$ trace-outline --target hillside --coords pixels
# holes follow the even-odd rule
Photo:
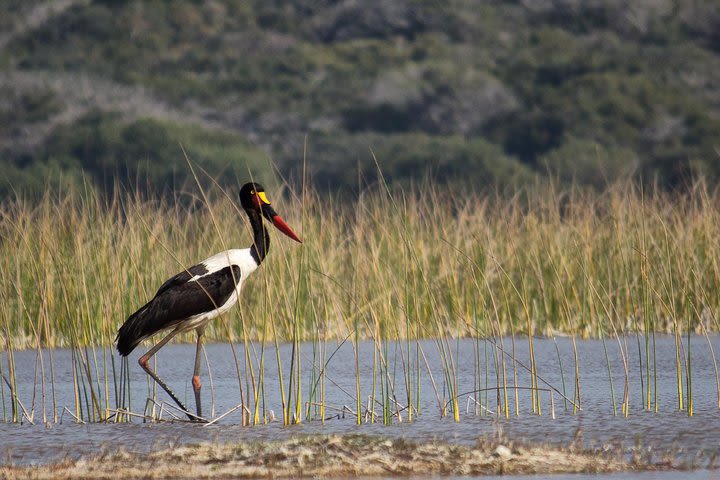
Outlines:
[[[9,0],[0,5],[0,159],[7,181],[0,180],[0,193],[43,190],[48,183],[79,184],[88,178],[102,186],[142,184],[154,189],[177,188],[189,178],[181,144],[190,158],[224,181],[235,182],[251,173],[264,178],[270,163],[291,178],[300,170],[307,138],[307,167],[319,188],[354,189],[360,177],[372,182],[375,169],[371,148],[387,177],[398,182],[416,181],[428,172],[443,181],[465,180],[476,187],[520,184],[539,175],[596,186],[632,174],[671,188],[697,175],[720,178],[720,8],[714,0],[581,1],[577,0],[506,1],[338,0],[166,2],[65,0],[52,2]]]

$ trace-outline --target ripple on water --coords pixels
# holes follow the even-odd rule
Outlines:
[[[657,384],[658,414],[642,411],[647,379],[641,379],[638,351],[630,350],[630,417],[613,416],[608,370],[602,343],[594,340],[578,341],[582,412],[575,415],[557,392],[552,397],[556,417],[552,419],[550,392],[541,392],[542,416],[532,414],[530,396],[527,390],[519,390],[520,415],[515,417],[514,390],[509,388],[511,418],[507,419],[495,417],[495,391],[482,394],[483,405],[494,412],[481,416],[466,412],[468,394],[461,398],[462,417],[460,424],[439,416],[438,400],[423,359],[420,370],[421,414],[411,423],[357,425],[350,415],[321,422],[313,421],[286,428],[279,422],[249,428],[240,426],[241,418],[237,411],[211,427],[180,423],[76,424],[66,412],[61,422],[50,426],[0,423],[0,462],[33,464],[123,447],[132,452],[145,452],[172,445],[207,441],[280,440],[303,433],[363,433],[425,440],[439,439],[471,446],[479,438],[505,437],[517,441],[565,446],[577,442],[586,447],[612,446],[652,453],[657,458],[667,451],[691,463],[705,465],[720,452],[720,412],[718,408],[714,368],[704,337],[693,338],[692,381],[695,414],[692,418],[678,411],[674,338],[657,337]],[[206,347],[212,374],[212,383],[203,364],[203,404],[208,411],[213,401],[216,416],[240,403],[238,380],[230,347],[226,344],[211,344]],[[327,365],[325,390],[327,406],[355,408],[355,370],[352,346],[343,344]],[[191,405],[193,401],[190,379],[194,354],[194,345],[169,345],[158,353],[158,373]],[[36,351],[15,352],[18,390],[21,401],[30,410],[35,388],[34,419],[43,417],[40,384],[35,381]],[[74,410],[70,351],[61,349],[53,351],[57,411],[60,416],[63,406]],[[554,341],[536,338],[534,344],[539,375],[561,393],[564,387]],[[476,389],[475,343],[471,339],[453,342],[458,378],[458,390],[462,393]],[[282,411],[274,349],[267,346],[265,354],[265,408],[279,418]],[[132,352],[130,363],[132,411],[141,411],[149,392],[147,378],[135,362],[142,352]],[[624,382],[624,371],[616,342],[606,342],[618,411]],[[372,342],[360,345],[361,392],[365,403],[372,390]],[[399,403],[407,401],[398,344],[389,342],[388,357]],[[570,340],[561,338],[557,340],[568,397],[572,399],[574,359]],[[442,364],[434,341],[422,341],[421,346],[432,369],[432,375],[442,396]],[[486,373],[485,358],[492,359],[492,343],[480,342],[481,387],[496,387],[496,376],[491,362]],[[303,398],[308,398],[312,387],[308,383],[312,369],[312,346],[302,345]],[[529,364],[525,340],[516,338],[517,359],[525,365]],[[530,386],[529,374],[518,365],[518,385]],[[289,369],[290,345],[280,345],[284,368]],[[45,411],[51,413],[52,397],[46,383]],[[715,350],[720,352],[720,338],[711,337]],[[111,380],[110,405],[116,406]],[[239,358],[245,358],[241,346],[237,347]],[[337,345],[328,343],[328,355]],[[507,373],[512,377],[512,367],[508,362]]]

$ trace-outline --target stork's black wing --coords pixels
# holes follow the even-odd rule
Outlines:
[[[162,285],[153,299],[129,317],[119,329],[117,337],[117,348],[121,355],[126,356],[136,347],[139,342],[157,332],[177,325],[187,318],[214,310],[224,304],[232,294],[233,290],[241,277],[241,268],[235,264],[201,277],[194,281],[189,281],[192,275],[202,274],[198,268],[195,273],[191,270],[196,267],[201,267],[207,272],[206,268],[201,264],[176,275]]]
[[[187,269],[175,275],[163,283],[158,290],[156,297],[169,288],[187,283],[192,277],[207,274],[208,272],[207,266],[202,263],[190,267]]]

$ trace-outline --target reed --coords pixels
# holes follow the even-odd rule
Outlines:
[[[637,331],[645,334],[645,368],[652,369],[652,332],[678,334],[683,321],[677,312],[704,312],[717,319],[718,302],[711,293],[720,288],[720,270],[716,260],[720,195],[703,191],[670,198],[660,194],[642,200],[633,188],[625,186],[600,194],[577,192],[555,197],[532,192],[505,202],[476,194],[447,196],[427,188],[406,196],[402,206],[388,203],[384,192],[366,194],[361,202],[348,206],[312,193],[304,208],[290,196],[277,207],[293,222],[303,224],[305,245],[300,255],[288,255],[281,239],[274,240],[273,248],[284,251],[281,258],[270,257],[262,272],[268,281],[270,297],[245,295],[243,310],[248,313],[247,335],[252,338],[312,340],[316,325],[324,325],[329,338],[342,338],[355,327],[348,319],[371,311],[388,336],[400,338],[435,336],[444,332],[463,337],[478,328],[504,335],[516,330],[526,335],[559,332],[585,337],[598,337],[601,330],[613,332],[612,323],[620,334]],[[105,204],[95,193],[64,192],[44,197],[36,206],[18,200],[6,202],[1,211],[0,280],[3,335],[13,348],[110,345],[120,322],[150,295],[162,279],[199,258],[228,246],[248,244],[243,222],[227,198],[209,198],[210,208],[184,205],[183,198],[158,200],[120,194]],[[500,323],[492,325],[492,314],[481,316],[486,325],[479,325],[473,317],[478,305],[497,314]],[[208,328],[209,339],[228,340],[230,333],[217,324]],[[357,305],[338,316],[336,307],[349,305],[345,290],[354,287]],[[243,336],[237,311],[229,323],[234,334]],[[302,307],[302,321],[295,322],[290,314]],[[370,338],[372,331],[360,325],[360,338]],[[646,399],[652,396],[652,381],[647,381]],[[294,296],[284,290],[300,284]],[[327,278],[312,283],[318,272]],[[279,319],[272,325],[262,323],[268,318]],[[209,211],[215,212],[216,228],[213,224]],[[346,288],[326,288],[334,283]],[[646,381],[654,375],[646,369]]]
[[[627,335],[636,334],[644,409],[658,411],[655,335],[662,332],[675,336],[677,408],[693,414],[691,332],[707,336],[718,331],[720,276],[720,193],[699,182],[683,194],[645,191],[631,184],[614,185],[601,193],[574,188],[564,191],[536,185],[511,197],[448,189],[426,183],[406,191],[383,184],[348,202],[304,188],[298,193],[286,187],[273,194],[277,210],[299,229],[305,243],[297,250],[276,235],[261,275],[249,279],[241,305],[204,332],[209,341],[242,341],[245,357],[236,361],[242,406],[252,424],[266,421],[264,394],[265,345],[292,342],[294,350],[288,366],[277,356],[285,424],[325,416],[324,393],[329,340],[349,341],[354,347],[356,371],[358,344],[366,338],[374,343],[376,381],[364,392],[357,377],[354,406],[358,420],[375,421],[379,411],[383,422],[411,419],[420,412],[420,371],[440,367],[435,387],[440,413],[458,420],[461,412],[453,338],[475,337],[475,411],[490,412],[489,391],[496,395],[495,413],[509,416],[514,393],[514,414],[520,415],[520,401],[516,338],[527,340],[530,411],[541,414],[543,391],[534,353],[533,335],[571,335],[575,361],[572,393],[567,392],[561,364],[564,407],[581,405],[579,364],[575,338],[601,338],[617,344],[624,367],[623,415],[629,412]],[[150,198],[118,191],[109,199],[88,187],[82,191],[55,191],[32,203],[16,198],[0,205],[0,330],[3,336],[0,381],[4,420],[34,419],[36,403],[42,405],[43,422],[59,417],[54,401],[53,347],[72,347],[76,418],[98,421],[127,406],[127,366],[117,364],[109,348],[122,321],[149,298],[165,278],[214,252],[248,244],[250,237],[232,194],[216,188],[177,193],[173,198]],[[13,351],[28,348],[37,350],[38,401],[28,410],[22,406],[14,388]],[[428,365],[418,340],[433,337],[441,365]],[[312,363],[308,371],[301,370],[301,343],[312,340]],[[614,385],[609,396],[616,409]]]

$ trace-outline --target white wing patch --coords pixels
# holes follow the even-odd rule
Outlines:
[[[241,268],[242,276],[240,282],[257,269],[257,265],[252,257],[250,253],[250,249],[232,249],[215,254],[200,262],[207,269],[206,273],[192,277],[189,281],[193,281],[216,272],[231,265],[236,265]]]

